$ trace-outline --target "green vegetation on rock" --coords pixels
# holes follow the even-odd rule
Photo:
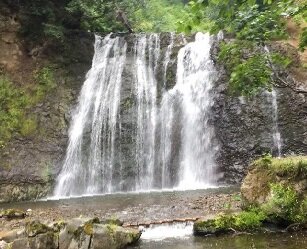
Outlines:
[[[307,157],[301,156],[294,156],[283,158],[274,158],[270,155],[266,155],[251,164],[250,170],[243,182],[241,189],[241,193],[244,203],[244,211],[234,214],[221,214],[213,219],[196,221],[194,225],[194,231],[195,235],[220,234],[239,232],[253,232],[263,230],[267,223],[272,223],[285,228],[294,224],[299,225],[306,228],[307,224]]]
[[[285,177],[289,180],[295,178],[293,177],[298,177],[303,179],[307,177],[307,157],[305,156],[291,156],[283,158],[274,158],[269,154],[263,156],[263,157],[259,159],[254,161],[251,165],[253,169],[267,170],[268,172],[274,176]]]
[[[0,124],[1,122],[0,131],[0,149],[5,147],[6,143],[11,139],[15,132],[20,133],[23,137],[28,137],[36,133],[38,126],[36,116],[29,112],[30,108],[42,101],[51,90],[55,88],[56,84],[52,69],[49,67],[44,67],[34,72],[34,78],[35,82],[28,87],[18,86],[9,80],[9,78],[4,75],[0,75]]]
[[[260,229],[262,225],[262,223],[266,218],[265,214],[261,210],[253,209],[248,211],[244,211],[237,214],[222,214],[213,219],[205,220],[199,220],[195,222],[194,227],[194,233],[197,235],[217,234],[222,234],[230,232],[239,231],[254,231]]]
[[[44,224],[39,221],[35,220],[33,221],[27,222],[25,226],[25,231],[28,237],[33,237],[39,234],[48,233],[46,232],[51,231],[51,228],[50,228]]]
[[[307,222],[307,205],[306,207],[307,198],[302,196],[295,190],[293,186],[280,183],[274,183],[276,184],[271,184],[270,188],[271,192],[270,193],[271,197],[268,202],[261,205],[261,209],[263,210],[267,217],[267,219],[275,223],[284,223],[288,224],[295,223],[303,223]]]
[[[262,210],[266,215],[268,220],[275,223],[288,224],[297,222],[300,223],[307,223],[307,217],[306,215],[307,211],[306,207],[307,195],[306,189],[307,183],[307,158],[304,156],[293,156],[282,158],[273,158],[269,155],[265,155],[265,156],[253,162],[249,172],[242,184],[241,191],[245,207],[256,206]]]
[[[15,218],[23,218],[27,215],[26,214],[24,211],[17,209],[7,209],[3,210],[0,210],[0,218],[14,219]]]
[[[21,120],[23,120],[25,116],[25,109],[29,103],[28,95],[27,97],[24,92],[17,87],[12,84],[6,76],[0,74],[0,124],[1,122],[0,131],[0,147],[5,147],[6,142],[10,140],[12,136],[14,131],[20,129]]]

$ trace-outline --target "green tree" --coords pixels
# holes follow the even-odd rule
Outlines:
[[[188,11],[191,15],[187,22],[179,21],[179,31],[192,32],[203,26],[203,22],[207,24],[207,31],[214,33],[222,30],[231,35],[236,39],[232,42],[221,45],[221,50],[219,54],[219,60],[226,64],[229,74],[230,79],[229,83],[231,91],[235,93],[250,96],[257,94],[259,90],[265,88],[270,91],[273,82],[277,82],[277,69],[281,68],[285,69],[291,62],[283,56],[268,52],[263,46],[269,41],[287,38],[286,27],[286,18],[291,17],[295,17],[301,20],[306,18],[306,8],[307,4],[303,1],[281,0],[217,0],[211,1],[207,0],[189,1]],[[303,50],[306,45],[306,30],[301,36],[300,49]]]

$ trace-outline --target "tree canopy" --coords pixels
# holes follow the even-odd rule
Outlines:
[[[225,64],[230,78],[229,85],[232,92],[236,94],[250,96],[255,95],[261,89],[271,90],[273,85],[284,84],[278,76],[279,71],[288,67],[291,63],[291,59],[279,53],[270,51],[264,46],[273,41],[289,38],[285,27],[289,18],[296,22],[298,29],[302,29],[299,46],[299,49],[303,52],[307,44],[307,29],[299,26],[303,23],[307,23],[307,1],[279,0],[199,0],[197,1],[190,1],[187,10],[190,18],[186,21],[181,20],[179,23],[179,31],[190,32],[206,29],[213,33],[223,30],[234,38],[232,42],[222,43],[220,47],[219,60]]]

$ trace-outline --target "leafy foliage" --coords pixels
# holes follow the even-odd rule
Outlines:
[[[246,40],[237,40],[227,43],[224,42],[220,44],[220,51],[218,57],[219,62],[222,62],[226,67],[228,72],[230,72],[230,78],[229,82],[230,90],[233,94],[249,96],[252,96],[258,93],[260,89],[265,89],[270,91],[272,87],[272,80],[274,72],[279,68],[284,69],[290,65],[291,61],[290,59],[278,53],[270,53],[259,50],[259,49],[254,42]]]
[[[234,67],[230,77],[230,84],[232,92],[240,93],[246,96],[252,96],[256,94],[260,89],[266,88],[267,90],[271,90],[271,77],[272,71],[266,63],[266,59],[263,55],[259,54],[252,57]]]
[[[307,47],[307,28],[304,28],[304,29],[300,37],[300,41],[299,46],[300,50],[303,51],[305,50],[305,47]]]
[[[217,0],[213,1],[204,0],[190,1],[188,9],[190,19],[186,22],[179,22],[179,31],[192,32],[204,23],[207,23],[207,30],[213,33],[223,30],[233,35],[237,40],[228,44],[222,44],[218,59],[226,65],[230,80],[229,84],[231,92],[248,96],[252,96],[258,93],[262,89],[271,90],[273,81],[274,70],[279,69],[285,69],[291,64],[291,60],[276,53],[268,53],[264,51],[256,50],[256,47],[263,46],[266,42],[278,39],[287,38],[286,27],[286,17],[305,16],[306,9],[306,5],[299,1],[285,0],[255,0],[243,1],[239,0],[231,1]],[[303,50],[306,45],[303,32],[301,40],[300,47]]]
[[[21,0],[9,2],[13,7],[19,9],[22,26],[21,34],[31,42],[40,42],[45,39],[52,39],[61,42],[65,41],[65,37],[68,30],[76,29],[80,30],[103,33],[128,31],[126,27],[118,17],[120,11],[124,14],[134,31],[149,32],[175,31],[177,21],[182,18],[187,18],[188,14],[184,9],[184,5],[182,0],[94,0],[75,0],[53,1],[43,0],[39,1],[31,0]]]
[[[178,20],[182,18],[188,18],[188,14],[184,11],[183,4],[179,1],[151,0],[153,1],[147,1],[143,8],[139,8],[131,15],[132,25],[135,31],[140,32],[168,32],[176,30]]]
[[[262,209],[270,219],[273,219],[274,221],[290,223],[301,222],[306,222],[307,218],[306,200],[302,201],[295,190],[292,186],[287,186],[281,183],[277,183],[275,184],[271,184],[270,189],[271,187],[271,199],[266,204],[262,205]]]

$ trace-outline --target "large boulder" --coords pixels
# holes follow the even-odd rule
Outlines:
[[[91,245],[90,249],[102,249],[106,248],[111,249],[116,249],[123,248],[126,246],[136,242],[140,237],[141,236],[141,232],[135,229],[128,228],[124,228],[116,225],[110,224],[102,225],[104,224],[94,224],[93,229],[93,236]]]
[[[257,207],[267,216],[268,221],[282,225],[288,225],[292,223],[296,223],[307,224],[307,157],[299,156],[295,156],[283,158],[273,158],[270,156],[266,156],[253,162],[247,175],[243,182],[241,189],[241,192],[244,208]]]
[[[265,203],[271,199],[272,195],[271,190],[272,190],[271,186],[278,183],[282,184],[286,186],[291,186],[297,193],[297,194],[303,198],[307,196],[307,157],[299,156],[295,156],[283,158],[273,158],[269,155],[261,158],[253,162],[250,167],[247,175],[243,181],[241,188],[241,192],[244,204],[244,206],[256,205],[260,205]]]
[[[48,225],[44,224],[39,221],[32,221],[27,223],[24,230],[8,232],[4,234],[0,234],[0,249],[119,249],[124,248],[129,245],[136,242],[141,237],[141,232],[136,229],[121,227],[122,222],[116,219],[108,220],[101,223],[98,218],[76,218],[66,222],[62,221],[54,224]]]

